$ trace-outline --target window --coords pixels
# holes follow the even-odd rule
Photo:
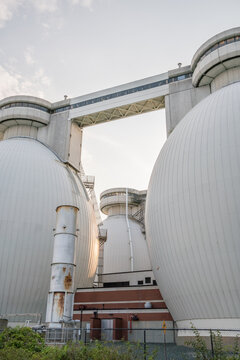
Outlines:
[[[109,283],[105,283],[104,282],[103,287],[108,287],[106,288],[113,287],[127,287],[129,286],[129,282],[107,282]]]
[[[218,48],[230,43],[238,41],[240,41],[240,36],[236,36],[225,40],[223,40],[214,45],[209,49],[202,55],[200,60],[201,60],[211,52],[217,49]]]
[[[153,285],[157,285],[157,284],[156,280],[153,280]]]
[[[219,44],[215,44],[211,49],[211,51],[212,51],[216,50],[219,46]]]
[[[225,45],[226,42],[224,40],[220,42],[219,41],[219,46],[221,46]]]
[[[181,80],[185,79],[185,75],[181,75],[177,77],[177,80]]]
[[[138,285],[143,285],[143,280],[139,280],[141,281],[138,281]]]
[[[145,277],[145,282],[146,284],[150,284],[151,282],[151,277]]]
[[[227,43],[231,43],[234,42],[234,38],[233,37],[228,39],[227,38]]]
[[[34,108],[45,112],[50,113],[50,110],[47,108],[43,106],[37,104],[24,102],[15,102],[13,103],[12,103],[2,106],[1,109],[6,109],[14,107],[25,107]]]

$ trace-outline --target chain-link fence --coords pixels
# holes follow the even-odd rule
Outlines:
[[[36,330],[44,333],[46,344],[59,345],[72,341],[76,342],[80,341],[87,346],[94,346],[96,340],[106,343],[109,346],[117,346],[123,351],[129,344],[133,345],[138,353],[138,358],[146,360],[154,353],[155,359],[164,360],[178,360],[183,359],[190,360],[195,358],[197,348],[199,345],[199,338],[203,342],[200,346],[205,347],[204,351],[208,352],[210,358],[213,358],[217,351],[232,353],[236,350],[236,341],[238,344],[238,336],[240,336],[240,330],[236,329],[169,329],[143,328],[139,329],[107,328],[96,328],[92,329],[88,328],[80,329],[66,327],[61,329],[52,329]],[[121,339],[119,335],[123,335]],[[203,351],[203,348],[199,350]]]

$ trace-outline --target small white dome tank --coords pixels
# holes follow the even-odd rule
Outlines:
[[[131,271],[131,264],[130,257],[131,257],[129,241],[128,230],[125,215],[116,215],[109,217],[103,221],[103,228],[107,229],[107,240],[104,246],[104,260],[103,273],[110,273],[127,272]],[[139,223],[135,220],[129,218],[129,224],[132,238],[133,248],[133,271],[151,270],[151,268],[146,241],[140,227]]]
[[[206,98],[190,111],[180,122],[168,139],[158,157],[151,178],[148,191],[146,209],[146,232],[154,274],[165,301],[173,317],[181,327],[189,326],[189,320],[194,320],[195,327],[204,328],[240,328],[240,283],[239,279],[240,269],[240,109],[240,81],[221,89]],[[188,320],[188,324],[183,320]]]
[[[128,193],[128,201],[127,205],[128,215],[126,219],[126,188],[115,188],[104,191],[101,195],[101,201],[100,203],[101,211],[108,215],[108,218],[103,221],[103,228],[107,230],[107,240],[104,246],[103,271],[104,274],[108,273],[131,272],[131,256],[133,256],[133,271],[151,270],[151,266],[149,256],[146,240],[140,222],[134,218],[134,214],[139,213],[139,206],[142,196],[145,200],[146,191],[140,192],[134,189],[127,189]],[[132,243],[132,255],[131,252],[131,241]]]
[[[98,248],[97,229],[93,209],[79,177],[51,151],[38,141],[28,138],[14,138],[0,142],[0,274],[0,314],[42,313],[44,319],[50,282],[50,278],[54,231],[56,220],[56,207],[63,204],[72,205],[79,208],[78,223],[79,228],[76,249],[76,268],[75,287],[82,287],[92,286],[98,259]]]

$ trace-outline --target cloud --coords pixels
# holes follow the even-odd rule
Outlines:
[[[60,0],[0,0],[0,28],[3,28],[6,24],[7,21],[11,20],[14,14],[20,6],[33,6],[39,13],[49,12],[51,13],[57,11]]]
[[[22,95],[30,95],[34,96],[43,97],[45,88],[50,85],[51,81],[44,73],[43,69],[36,71],[33,75],[28,78],[24,77],[16,71],[12,71],[0,65],[0,76],[1,80],[0,85],[0,98],[4,98],[10,96],[21,94]]]
[[[4,27],[6,22],[12,19],[13,14],[22,3],[22,1],[20,0],[1,0],[0,7],[0,28]]]
[[[33,55],[33,51],[34,51],[33,47],[27,47],[27,48],[24,52],[24,56],[25,60],[28,65],[34,65],[36,62]]]
[[[91,12],[93,9],[92,4],[93,6],[93,0],[71,0],[72,4],[75,5],[80,4],[80,6],[84,7],[90,10]]]
[[[1,98],[13,95],[13,93],[19,93],[20,88],[19,87],[19,82],[16,76],[14,76],[1,66],[0,67],[0,76],[1,80],[0,89],[0,96]]]
[[[48,30],[49,28],[50,30],[50,24],[45,22],[43,22],[42,25],[44,28]]]
[[[44,13],[46,12],[51,13],[56,12],[59,7],[60,0],[0,0],[0,28],[3,28],[7,22],[11,20],[14,14],[20,6],[30,6],[34,7],[36,11],[40,13]],[[83,7],[88,9],[89,11],[93,11],[93,6],[94,0],[68,0],[74,5],[79,5]],[[48,24],[44,22],[44,26],[48,27]]]
[[[45,75],[44,70],[40,68],[40,69],[35,72],[34,76],[34,80],[40,84],[46,86],[50,86],[51,82],[50,78],[49,77]]]
[[[53,12],[57,10],[58,6],[58,4],[59,0],[30,0],[30,1],[37,11],[38,10],[40,12]]]

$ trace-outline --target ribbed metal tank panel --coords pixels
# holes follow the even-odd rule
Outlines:
[[[170,136],[159,155],[152,174],[149,186],[146,208],[146,226],[147,236],[154,273],[162,294],[172,315],[175,320],[196,319],[207,319],[240,318],[240,168],[240,82],[225,87],[206,98],[189,112],[183,119]]]
[[[107,241],[104,245],[104,264],[103,273],[111,273],[131,271],[130,250],[128,231],[125,215],[116,215],[110,216],[103,222],[103,228],[107,229]],[[145,238],[141,230],[140,224],[136,221],[129,218],[129,222],[133,246],[133,263],[134,271],[145,270],[151,270],[151,268],[147,245]]]
[[[41,313],[45,316],[47,296],[49,289],[54,229],[56,221],[56,207],[63,204],[72,205],[79,207],[78,225],[79,231],[76,249],[76,287],[91,286],[97,264],[98,246],[97,234],[93,211],[80,179],[46,147],[35,140],[24,138],[15,138],[0,142],[0,313]]]

